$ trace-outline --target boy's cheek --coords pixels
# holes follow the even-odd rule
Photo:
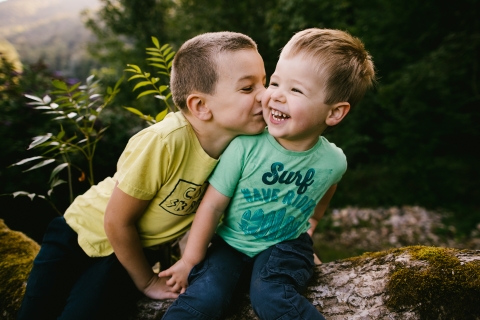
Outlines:
[[[266,108],[268,105],[268,103],[271,97],[271,93],[270,90],[267,89],[263,94],[261,104],[262,102],[262,107]]]

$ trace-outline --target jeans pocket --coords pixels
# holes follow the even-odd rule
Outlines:
[[[261,271],[261,278],[266,281],[290,284],[301,287],[305,287],[308,281],[313,274],[314,262],[313,255],[312,242],[305,239],[305,238],[301,236],[297,239],[283,242],[275,245],[271,252],[269,259]]]

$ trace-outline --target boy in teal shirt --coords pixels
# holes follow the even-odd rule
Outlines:
[[[210,185],[195,217],[184,255],[180,261],[159,275],[172,277],[166,283],[183,292],[166,313],[163,319],[218,319],[224,315],[230,303],[234,290],[246,274],[250,277],[250,296],[253,309],[260,319],[324,319],[321,313],[300,294],[313,274],[314,260],[311,237],[318,222],[322,217],[347,166],[345,154],[321,135],[327,127],[338,125],[374,82],[374,70],[372,60],[360,40],[343,31],[313,28],[296,33],[283,49],[275,71],[262,101],[263,113],[268,129],[259,135],[237,137],[227,148],[209,181]],[[225,218],[216,228],[223,213]]]

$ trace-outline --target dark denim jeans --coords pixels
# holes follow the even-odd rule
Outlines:
[[[163,316],[163,320],[193,319],[210,320],[224,317],[234,298],[235,290],[246,281],[250,284],[250,297],[252,306],[259,319],[303,319],[307,320],[324,319],[320,312],[301,294],[313,274],[314,263],[313,259],[312,240],[307,233],[294,240],[284,241],[262,252],[253,258],[248,257],[229,246],[219,237],[215,237],[204,261],[193,268],[189,276],[189,286],[184,294],[180,295]]]
[[[92,258],[86,255],[77,242],[78,234],[68,226],[63,217],[58,217],[51,222],[45,234],[40,251],[34,261],[33,268],[28,278],[25,296],[17,316],[19,320],[43,319],[41,320],[56,319],[74,320],[79,319],[126,319],[137,301],[142,295],[136,288],[133,282],[114,254],[106,257]],[[147,256],[147,260],[154,257]]]

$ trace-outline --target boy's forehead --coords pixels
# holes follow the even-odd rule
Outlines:
[[[244,49],[246,50],[230,51],[225,51],[219,54],[216,59],[218,69],[220,78],[224,78],[227,77],[236,82],[255,79],[259,77],[266,77],[264,68],[263,59],[257,51],[252,49]]]

